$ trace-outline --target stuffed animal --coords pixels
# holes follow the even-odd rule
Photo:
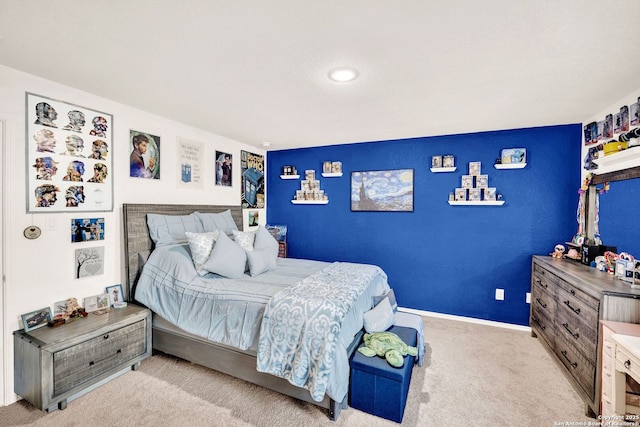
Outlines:
[[[550,253],[550,255],[554,258],[562,258],[564,254],[565,251],[565,247],[563,245],[559,244],[557,244],[554,248],[554,252]]]
[[[404,356],[408,355],[417,356],[417,347],[409,346],[397,335],[391,332],[375,332],[370,334],[366,333],[364,335],[365,346],[358,348],[358,351],[367,357],[372,357],[376,356],[384,357],[390,365],[398,368],[403,366],[404,362]]]

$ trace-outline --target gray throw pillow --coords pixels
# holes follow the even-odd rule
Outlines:
[[[217,240],[213,246],[210,256],[204,264],[203,268],[208,271],[229,278],[241,278],[244,274],[247,257],[245,251],[238,244],[233,241],[224,233],[220,233]]]

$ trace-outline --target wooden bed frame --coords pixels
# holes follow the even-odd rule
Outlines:
[[[154,350],[166,353],[276,391],[327,409],[330,420],[336,420],[341,410],[347,407],[348,394],[343,402],[337,402],[325,395],[323,402],[317,402],[312,399],[308,390],[294,386],[284,379],[256,371],[256,355],[249,353],[200,338],[182,331],[177,328],[166,328],[154,320],[152,340]],[[134,302],[135,286],[141,266],[140,259],[153,250],[153,243],[149,235],[146,220],[146,213],[152,213],[171,215],[186,215],[195,211],[216,213],[229,209],[235,222],[240,226],[243,224],[242,208],[238,206],[210,205],[129,204],[123,204],[123,213],[126,277],[127,281],[125,292],[128,300]],[[348,350],[351,356],[362,335],[358,335]]]

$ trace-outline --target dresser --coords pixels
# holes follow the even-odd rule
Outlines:
[[[530,322],[532,336],[537,337],[557,362],[568,379],[585,403],[585,413],[593,417],[600,413],[601,391],[601,343],[600,320],[609,320],[630,323],[640,323],[640,290],[632,288],[613,276],[569,259],[558,259],[547,256],[534,256],[532,261]]]
[[[116,374],[126,369],[136,369],[144,358],[149,357],[152,351],[151,334],[151,314],[148,309],[130,304],[126,308],[113,309],[109,312],[101,315],[91,313],[85,318],[80,318],[56,328],[43,327],[29,332],[19,330],[14,332],[14,391],[36,407],[43,410],[65,409],[69,401],[107,381]]]

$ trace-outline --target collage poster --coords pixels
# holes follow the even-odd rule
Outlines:
[[[33,94],[26,92],[27,212],[100,212],[113,210],[112,139],[113,118],[110,114]]]

